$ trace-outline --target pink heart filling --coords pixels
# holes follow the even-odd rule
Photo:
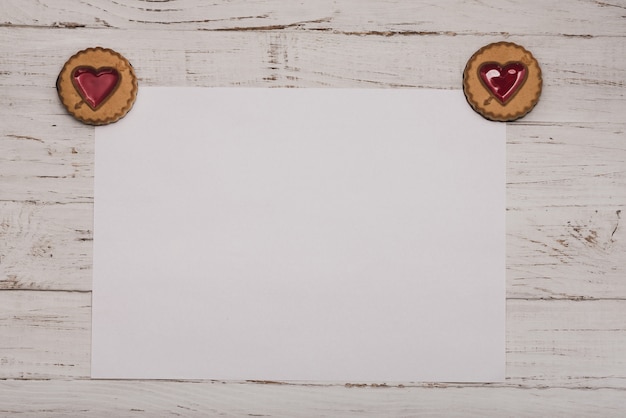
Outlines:
[[[479,73],[482,81],[485,86],[500,103],[504,105],[514,96],[523,84],[526,78],[528,72],[526,66],[520,62],[513,62],[506,64],[503,68],[499,63],[489,62],[482,65],[479,69]]]
[[[112,68],[102,68],[96,69],[92,67],[77,67],[73,73],[73,84],[83,100],[94,110],[96,109],[110,97],[118,85],[120,80],[119,72]]]

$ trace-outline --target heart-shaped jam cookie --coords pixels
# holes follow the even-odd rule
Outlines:
[[[523,117],[537,104],[541,92],[542,84],[541,71],[537,62],[530,52],[517,44],[505,42],[500,42],[485,46],[475,53],[468,62],[464,71],[463,82],[464,92],[469,103],[473,109],[487,119],[499,121],[510,121]]]
[[[137,80],[131,65],[123,56],[113,50],[97,47],[80,51],[69,59],[64,66],[57,80],[57,90],[61,101],[70,114],[86,124],[101,125],[114,122],[125,116],[134,103],[137,91]]]

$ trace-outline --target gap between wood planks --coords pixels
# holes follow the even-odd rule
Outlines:
[[[517,300],[526,301],[562,301],[585,302],[608,301],[626,301],[626,298],[616,297],[617,298],[598,297],[576,296],[563,296],[561,297],[506,297],[506,300],[517,301]],[[0,292],[44,292],[67,293],[76,293],[89,294],[94,291],[90,290],[55,289],[22,288],[1,288]],[[2,279],[0,283],[11,281],[8,279]]]
[[[93,379],[89,377],[75,377],[66,379],[60,378],[44,378],[40,377],[34,378],[4,378],[0,377],[0,381],[31,382],[49,382],[69,381],[125,383],[178,383],[204,385],[220,384],[231,385],[259,385],[328,388],[367,389],[452,389],[475,388],[497,388],[526,390],[547,389],[580,390],[611,390],[626,392],[626,387],[594,386],[579,386],[575,387],[563,386],[533,385],[526,385],[518,383],[460,382],[419,382],[397,383],[359,383],[287,381],[255,380],[234,381],[210,379],[131,379]]]
[[[505,38],[514,37],[537,36],[533,34],[515,33],[503,31],[479,32],[437,31],[391,30],[379,31],[375,30],[357,31],[347,31],[335,29],[330,27],[306,28],[305,25],[309,23],[321,23],[330,22],[331,18],[323,18],[314,20],[283,24],[259,26],[242,26],[223,28],[212,28],[176,29],[180,32],[202,31],[207,32],[282,32],[292,29],[299,31],[324,32],[336,35],[357,36],[379,36],[383,37],[404,36],[444,36],[448,37],[461,36],[483,36],[488,37],[499,36]],[[114,27],[105,21],[101,21],[102,26],[89,26],[85,24],[74,22],[55,22],[49,25],[15,24],[8,22],[0,23],[0,28],[33,29],[85,29],[89,30],[100,29],[123,29]],[[617,35],[603,35],[581,34],[556,33],[552,34],[544,34],[543,36],[589,39],[598,38],[617,38],[623,36]],[[206,23],[216,22],[222,20],[194,20],[170,22],[157,22],[134,20],[130,22],[156,25]],[[250,18],[259,18],[263,16],[250,16]],[[149,27],[144,30],[154,30]],[[142,30],[140,27],[133,30]]]

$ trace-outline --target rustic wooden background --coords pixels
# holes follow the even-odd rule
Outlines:
[[[3,0],[0,7],[0,416],[208,416],[334,417],[343,416],[623,416],[626,412],[626,200],[626,4],[625,0],[531,1],[293,0],[130,0]],[[133,63],[141,86],[197,86],[413,88],[460,89],[462,69],[472,53],[487,43],[504,40],[519,43],[534,53],[543,70],[544,92],[534,112],[507,127],[507,379],[504,384],[424,384],[417,382],[382,382],[378,385],[363,385],[358,382],[329,383],[90,380],[90,321],[92,258],[94,129],[67,116],[56,95],[55,80],[64,62],[78,50],[99,45],[116,49]]]

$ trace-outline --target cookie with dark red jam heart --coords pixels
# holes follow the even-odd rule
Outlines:
[[[137,80],[131,65],[122,55],[110,49],[97,47],[80,51],[74,55],[66,62],[57,79],[57,90],[61,101],[69,113],[82,122],[93,125],[102,125],[115,122],[124,117],[132,107],[135,101],[138,87]]]
[[[463,89],[468,102],[474,110],[489,120],[500,121],[510,121],[518,119],[524,116],[534,108],[540,97],[542,86],[541,70],[537,61],[530,52],[517,44],[506,42],[500,42],[487,45],[479,50],[471,57],[466,66],[463,77]]]

